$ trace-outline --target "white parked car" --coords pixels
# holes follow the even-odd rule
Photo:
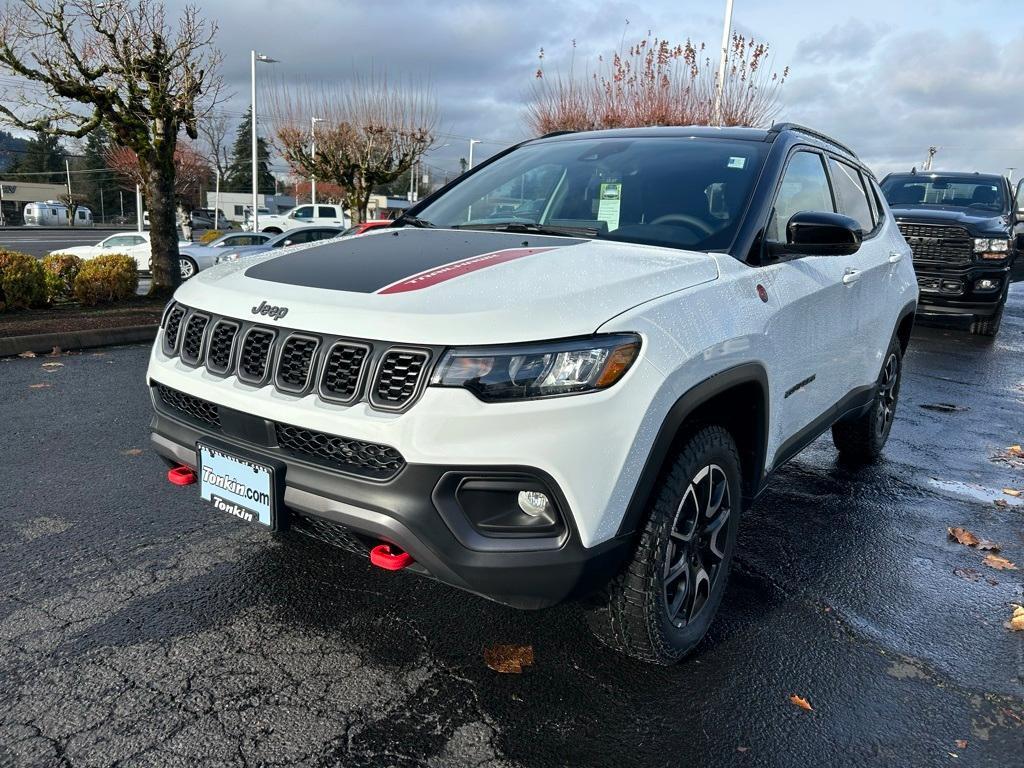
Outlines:
[[[722,601],[743,515],[781,466],[825,432],[849,465],[879,460],[893,424],[918,295],[911,254],[870,170],[844,145],[807,128],[783,123],[770,129],[677,127],[568,133],[530,140],[481,165],[383,230],[260,254],[204,272],[178,289],[161,322],[145,380],[153,401],[152,444],[170,464],[173,483],[195,483],[212,512],[321,539],[390,570],[405,569],[511,606],[533,609],[585,597],[589,623],[603,642],[643,661],[674,663],[700,643]],[[867,546],[848,560],[869,562],[874,552]]]
[[[140,273],[149,274],[151,270],[151,261],[152,257],[150,235],[149,231],[137,232],[118,233],[111,235],[95,245],[79,246],[64,248],[51,252],[75,255],[84,260],[107,254],[123,254],[131,257],[135,260]],[[179,241],[179,250],[189,245],[187,241]]]
[[[319,204],[298,206],[282,214],[264,214],[260,212],[258,219],[259,231],[277,234],[298,227],[313,225],[330,225],[339,226],[343,229],[350,227],[349,218],[345,216],[341,207],[337,205],[326,205]]]

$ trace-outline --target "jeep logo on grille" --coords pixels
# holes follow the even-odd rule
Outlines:
[[[269,317],[276,321],[281,320],[289,311],[287,307],[283,307],[270,305],[264,299],[260,305],[252,308],[251,312],[255,315],[264,315]]]

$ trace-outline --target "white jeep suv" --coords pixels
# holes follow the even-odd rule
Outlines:
[[[808,129],[788,124],[758,129],[658,128],[550,135],[510,148],[420,203],[391,227],[365,235],[274,252],[204,271],[179,288],[163,319],[147,373],[155,412],[152,439],[179,484],[199,480],[200,494],[213,508],[280,532],[290,530],[327,541],[387,569],[406,569],[515,607],[537,608],[576,598],[586,601],[592,626],[603,641],[640,659],[669,664],[698,644],[722,600],[741,516],[779,467],[829,428],[839,452],[853,461],[878,458],[891,428],[918,294],[910,253],[871,174],[848,148]]]

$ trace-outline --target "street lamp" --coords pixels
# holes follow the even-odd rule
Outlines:
[[[311,161],[315,163],[316,155],[315,128],[316,124],[325,120],[324,118],[311,117]],[[311,204],[316,205],[316,177],[315,173],[311,173]]]
[[[252,213],[253,231],[258,233],[258,153],[257,120],[256,73],[256,65],[257,61],[265,63],[277,63],[277,60],[251,50],[251,125],[252,179]]]
[[[475,144],[481,143],[481,140],[469,139],[468,169],[473,169],[473,148]]]
[[[715,125],[722,126],[723,120],[722,107],[725,77],[732,22],[734,0],[726,0],[726,5],[719,65],[716,83],[713,121]]]

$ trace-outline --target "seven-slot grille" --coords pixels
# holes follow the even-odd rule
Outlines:
[[[370,350],[368,346],[343,342],[336,342],[326,356],[320,388],[321,397],[341,403],[352,403],[360,394],[365,363]]]
[[[210,320],[209,316],[197,313],[192,313],[186,322],[181,342],[180,356],[183,361],[191,365],[197,365],[202,358],[204,335]]]
[[[292,334],[284,340],[278,360],[276,379],[276,384],[278,388],[286,391],[298,393],[304,392],[309,383],[315,356],[319,343],[319,338],[298,334]]]
[[[361,441],[281,423],[275,423],[276,436],[279,447],[288,454],[347,472],[374,479],[389,479],[398,473],[405,465],[404,459],[398,451],[385,445]]]
[[[344,405],[368,400],[373,408],[400,412],[412,404],[426,385],[433,356],[432,350],[369,343],[269,327],[200,312],[179,304],[172,304],[165,313],[163,352],[169,356],[179,355],[182,362],[193,367],[205,366],[208,371],[220,376],[236,375],[240,381],[255,386],[273,385],[278,391],[304,396],[312,390],[323,400]]]
[[[941,262],[951,264],[969,264],[973,257],[973,238],[967,230],[960,226],[918,224],[898,222],[898,226],[911,248],[915,261]]]
[[[234,356],[234,347],[239,328],[238,324],[232,321],[222,319],[216,322],[210,335],[206,363],[209,370],[214,373],[225,374],[231,369]]]
[[[370,396],[371,403],[380,408],[398,410],[408,405],[418,392],[426,365],[429,360],[429,354],[423,351],[402,349],[388,351],[381,359]]]

